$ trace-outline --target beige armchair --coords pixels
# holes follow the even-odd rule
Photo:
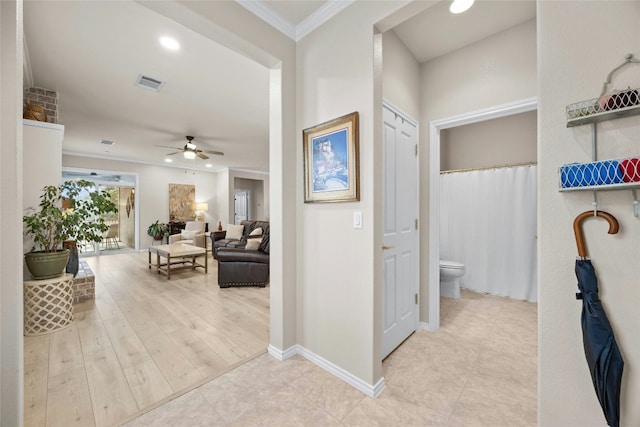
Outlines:
[[[176,243],[183,244],[187,244],[206,248],[205,222],[201,221],[187,221],[184,230],[181,230],[181,234],[174,234],[169,236],[169,243],[172,244]]]

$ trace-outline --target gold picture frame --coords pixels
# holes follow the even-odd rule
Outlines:
[[[347,202],[360,200],[359,181],[359,115],[357,111],[349,114],[303,130],[304,178],[304,203],[325,202]]]

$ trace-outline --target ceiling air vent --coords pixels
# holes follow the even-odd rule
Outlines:
[[[136,81],[136,85],[145,89],[151,90],[157,92],[159,91],[164,84],[164,82],[158,80],[144,75],[140,75]]]
[[[109,145],[113,145],[114,143],[114,141],[104,139],[100,139],[99,142],[100,144]]]

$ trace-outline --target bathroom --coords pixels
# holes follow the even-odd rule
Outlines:
[[[475,298],[482,294],[504,297],[533,303],[537,302],[537,243],[536,167],[537,149],[536,111],[529,111],[441,130],[440,135],[440,265],[441,324],[445,326],[449,313],[463,308],[465,298]]]

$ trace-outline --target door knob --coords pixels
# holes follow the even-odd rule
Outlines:
[[[382,250],[387,250],[395,248],[395,246],[391,245],[388,246],[383,244],[382,246]]]

